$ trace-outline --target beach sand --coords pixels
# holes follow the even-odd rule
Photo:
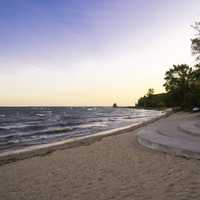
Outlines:
[[[97,200],[103,200],[110,199],[125,200],[129,199],[134,200],[147,200],[151,199],[158,200],[173,200],[171,199],[181,200],[200,199],[200,161],[198,160],[181,158],[155,151],[146,148],[139,145],[136,140],[137,130],[118,135],[114,135],[92,143],[87,145],[83,145],[68,149],[63,150],[59,150],[45,156],[39,156],[7,164],[0,166],[0,200],[47,200],[45,199],[54,200]]]

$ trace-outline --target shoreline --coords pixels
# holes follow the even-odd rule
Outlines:
[[[117,135],[136,130],[152,123],[160,119],[167,117],[173,113],[172,109],[167,109],[163,115],[154,118],[142,123],[134,125],[130,125],[118,128],[100,132],[95,134],[83,136],[75,138],[71,138],[66,140],[56,142],[47,144],[37,145],[32,146],[17,150],[6,151],[1,153],[0,154],[0,165],[2,165],[20,160],[22,160],[37,156],[43,156],[58,150],[62,150],[64,149],[71,148],[84,145],[88,145],[100,140],[101,140],[106,137]]]
[[[193,159],[186,159],[154,150],[144,147],[137,142],[137,133],[144,128],[108,137],[100,141],[91,143],[90,145],[80,145],[75,148],[65,149],[61,151],[57,151],[42,157],[38,156],[0,166],[0,199],[11,200],[11,199],[20,200],[24,199],[29,200],[35,199],[40,200],[46,200],[50,199],[59,200],[78,200],[99,199],[97,200],[114,199],[119,200],[124,199],[128,200],[135,199],[139,200],[150,199],[160,200],[183,199],[199,199],[200,195],[199,187],[200,181],[200,172],[199,174],[200,161]],[[171,114],[168,118],[155,122],[147,127],[154,126],[161,121],[173,120],[177,116],[183,116],[182,113]]]

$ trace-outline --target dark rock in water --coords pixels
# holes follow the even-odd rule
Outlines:
[[[114,103],[113,106],[113,108],[117,108],[118,107],[116,103]]]

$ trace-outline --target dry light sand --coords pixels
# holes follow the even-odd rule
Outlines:
[[[158,200],[195,200],[200,200],[200,161],[191,159],[180,158],[147,149],[137,144],[136,139],[137,130],[123,134],[105,138],[92,144],[54,152],[45,156],[27,159],[0,166],[0,200],[41,200],[45,199],[54,200],[103,200],[110,199],[125,200],[129,199],[134,200],[147,200],[151,199]]]

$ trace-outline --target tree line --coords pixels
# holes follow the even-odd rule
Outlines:
[[[147,94],[139,99],[136,105],[138,107],[176,107],[180,107],[183,109],[190,109],[194,107],[200,107],[200,22],[196,22],[192,27],[194,28],[196,32],[195,37],[191,39],[191,48],[192,54],[195,58],[196,65],[190,66],[186,64],[173,65],[165,74],[165,79],[164,87],[167,92],[159,94],[154,94],[154,91],[151,87],[148,91]]]

